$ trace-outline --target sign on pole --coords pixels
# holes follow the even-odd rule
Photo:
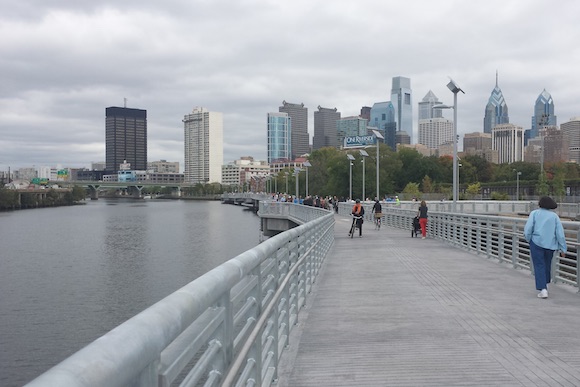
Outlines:
[[[363,147],[376,144],[376,137],[372,135],[366,135],[364,136],[346,136],[344,139],[343,147],[346,149],[350,148],[354,148]]]

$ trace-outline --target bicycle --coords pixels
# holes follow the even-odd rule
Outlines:
[[[350,236],[352,239],[354,236],[354,232],[360,227],[358,221],[361,220],[362,220],[362,216],[358,216],[352,215],[353,216],[353,220],[348,236]]]
[[[380,213],[375,213],[374,224],[375,222],[375,230],[380,230],[381,225],[382,221],[382,214]]]

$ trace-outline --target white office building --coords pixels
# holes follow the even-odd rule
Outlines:
[[[185,157],[184,174],[184,181],[187,183],[221,183],[221,177],[223,161],[223,114],[220,112],[212,112],[202,107],[195,107],[191,114],[185,115],[183,120],[184,126],[184,153]]]
[[[454,128],[453,121],[440,117],[442,118],[421,119],[418,123],[418,134],[419,136],[418,143],[426,146],[431,149],[437,149],[440,145],[448,143],[453,143],[453,136]]]
[[[492,128],[492,149],[498,152],[498,164],[511,163],[524,160],[524,130],[522,127],[507,123],[497,125]]]

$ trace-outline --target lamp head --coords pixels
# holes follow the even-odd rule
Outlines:
[[[447,85],[447,86],[451,92],[455,94],[458,93],[460,91],[465,94],[463,90],[450,78],[450,82]]]
[[[377,137],[379,139],[383,139],[384,141],[384,136],[378,131],[373,129],[372,132],[376,138]]]

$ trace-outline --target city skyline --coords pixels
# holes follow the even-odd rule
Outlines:
[[[308,110],[309,144],[313,142],[314,111],[320,106],[335,108],[345,117],[359,115],[362,107],[391,100],[392,79],[399,76],[411,79],[413,119],[413,144],[418,140],[418,100],[431,90],[443,104],[452,104],[453,96],[446,86],[450,75],[466,93],[458,96],[458,134],[482,132],[485,108],[499,71],[501,89],[509,108],[510,122],[530,130],[535,101],[544,89],[552,95],[559,126],[580,114],[580,75],[576,70],[580,32],[574,17],[580,10],[580,3],[564,0],[554,8],[539,0],[526,2],[493,0],[484,4],[421,1],[411,4],[372,3],[372,14],[364,5],[338,0],[330,10],[315,1],[230,3],[173,2],[163,5],[150,1],[59,4],[53,1],[25,0],[0,4],[0,47],[4,56],[0,66],[0,169],[48,165],[84,167],[105,159],[105,106],[124,106],[147,110],[148,130],[148,159],[184,162],[182,117],[196,105],[224,114],[224,163],[249,155],[260,160],[267,160],[266,114],[277,110],[282,100],[303,104]],[[382,42],[379,50],[376,43],[378,36],[395,37]],[[373,16],[381,15],[386,22],[378,22]],[[453,112],[448,109],[443,116],[450,118]]]

